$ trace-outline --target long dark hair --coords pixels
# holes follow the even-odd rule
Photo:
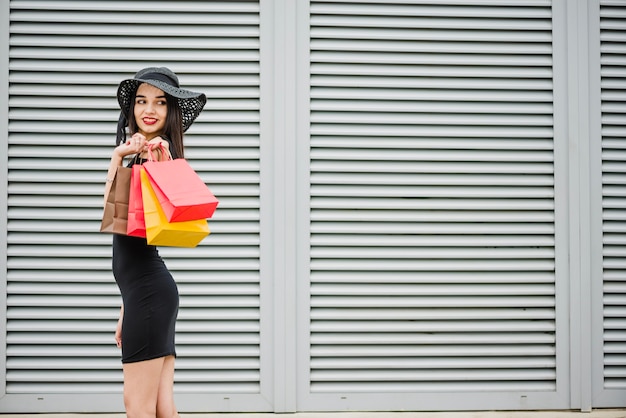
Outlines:
[[[169,141],[172,158],[184,158],[183,130],[182,115],[180,107],[177,99],[169,94],[165,93],[167,105],[167,117],[161,137]],[[135,102],[134,97],[137,91],[130,102],[128,124],[129,131],[131,135],[138,131],[138,127],[134,115],[134,110]],[[120,134],[118,131],[118,140],[117,144],[121,143],[120,139]],[[126,136],[124,132],[124,140]]]

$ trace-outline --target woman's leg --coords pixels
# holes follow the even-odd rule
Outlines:
[[[157,403],[157,418],[177,418],[178,414],[175,406],[173,394],[174,373],[175,365],[175,356],[166,356],[164,359],[158,390]]]
[[[123,364],[124,384],[124,400],[126,412],[128,418],[154,418],[157,413],[157,402],[165,358],[158,358],[156,359]]]

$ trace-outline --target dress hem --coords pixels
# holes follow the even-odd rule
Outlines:
[[[122,359],[122,364],[136,363],[137,362],[152,360],[159,358],[171,356],[177,357],[175,352],[166,352],[168,353],[158,354],[144,358],[136,359]]]

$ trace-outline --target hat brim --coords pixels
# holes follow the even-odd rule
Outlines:
[[[128,120],[131,116],[129,114],[131,102],[134,98],[139,85],[146,83],[155,87],[163,91],[167,94],[177,99],[181,112],[182,117],[183,131],[188,129],[199,115],[206,103],[206,98],[205,94],[176,87],[159,80],[126,79],[122,81],[118,87],[117,96],[120,108]]]

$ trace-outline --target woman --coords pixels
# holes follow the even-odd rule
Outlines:
[[[122,235],[113,235],[113,272],[122,296],[122,305],[115,335],[116,343],[122,350],[122,357],[124,381],[124,403],[128,417],[178,417],[173,398],[174,365],[175,351],[174,340],[179,298],[176,284],[155,247],[147,244],[146,239]],[[174,158],[184,158],[183,134],[198,116],[207,101],[205,95],[180,88],[177,76],[170,69],[151,67],[139,71],[134,78],[122,81],[119,86],[117,96],[121,111],[116,142],[106,180],[105,201],[118,166],[122,165],[124,157],[134,155],[144,160],[149,149],[162,146],[168,150]],[[129,166],[139,159],[133,158]],[[128,139],[126,129],[132,134]]]

